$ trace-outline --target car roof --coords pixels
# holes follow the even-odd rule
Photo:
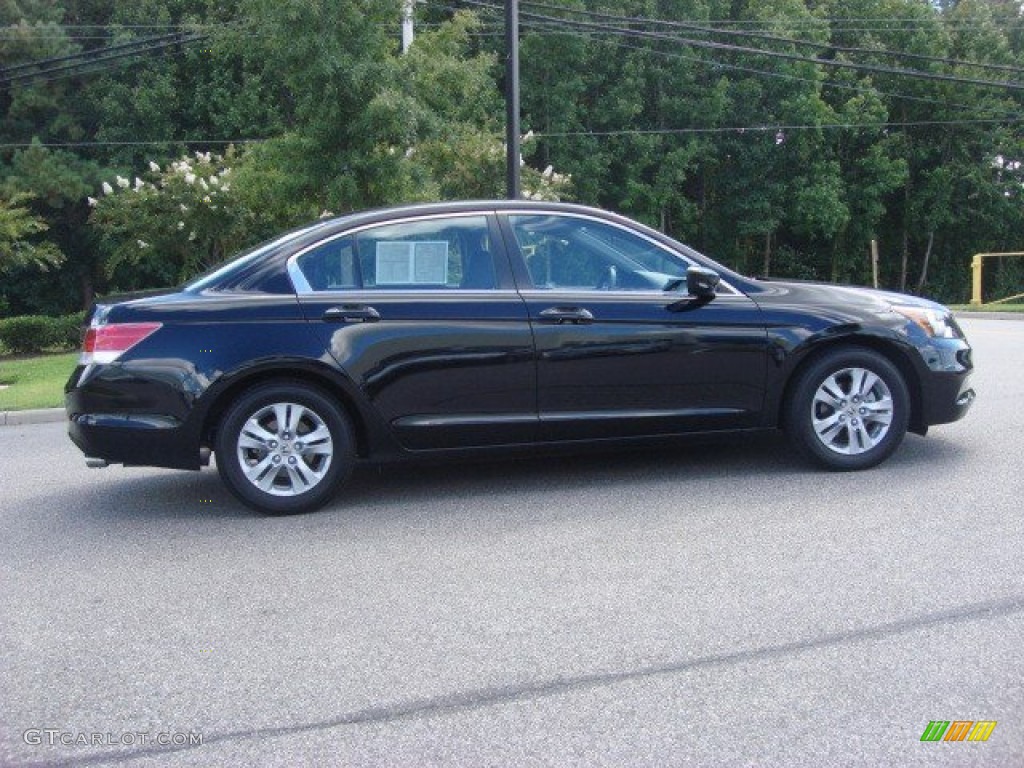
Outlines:
[[[494,199],[419,203],[373,208],[320,219],[285,233],[253,250],[265,250],[262,258],[255,262],[247,261],[244,253],[230,260],[217,270],[190,283],[186,290],[197,290],[218,284],[260,281],[272,271],[269,267],[275,263],[280,264],[280,259],[271,253],[281,254],[292,253],[318,241],[348,229],[406,218],[450,214],[506,212],[532,212],[576,214],[614,222],[640,232],[675,249],[680,249],[711,264],[734,282],[746,282],[744,277],[665,234],[634,220],[607,210],[574,203],[516,199]]]
[[[534,210],[572,212],[610,218],[635,224],[636,223],[609,211],[579,204],[552,201],[496,199],[494,200],[470,200],[407,204],[374,208],[345,214],[335,217],[330,221],[345,227],[363,223],[372,223],[379,220],[398,218],[406,215],[415,216],[436,214],[502,211],[525,211]]]

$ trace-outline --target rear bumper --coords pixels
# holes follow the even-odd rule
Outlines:
[[[183,394],[172,377],[144,377],[117,364],[75,368],[65,388],[65,406],[68,417],[68,436],[88,459],[102,459],[108,463],[198,470],[202,465],[198,430],[192,425],[191,411],[185,407]]]
[[[202,465],[201,453],[197,442],[181,424],[165,417],[146,415],[96,414],[74,413],[69,409],[68,433],[71,439],[87,458],[100,459],[112,463],[198,470]]]

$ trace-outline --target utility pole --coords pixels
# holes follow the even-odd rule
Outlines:
[[[521,195],[520,188],[520,137],[519,38],[519,11],[518,0],[505,0],[506,16],[505,20],[506,42],[506,82],[505,86],[506,110],[506,145],[507,199],[519,199]]]
[[[404,0],[402,18],[402,54],[407,53],[414,39],[414,4],[415,0]]]

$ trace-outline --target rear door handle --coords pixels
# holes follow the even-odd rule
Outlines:
[[[585,308],[579,307],[553,307],[541,311],[538,316],[541,322],[560,324],[565,323],[583,324],[593,322],[595,318],[593,314]]]
[[[327,322],[343,323],[356,322],[378,322],[381,318],[379,312],[373,307],[365,305],[342,305],[344,306],[332,307],[326,310],[323,315],[323,320]]]

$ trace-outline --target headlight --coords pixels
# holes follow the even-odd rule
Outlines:
[[[930,337],[950,339],[960,337],[961,335],[951,315],[948,311],[912,306],[893,305],[892,310],[902,315],[917,325]]]

